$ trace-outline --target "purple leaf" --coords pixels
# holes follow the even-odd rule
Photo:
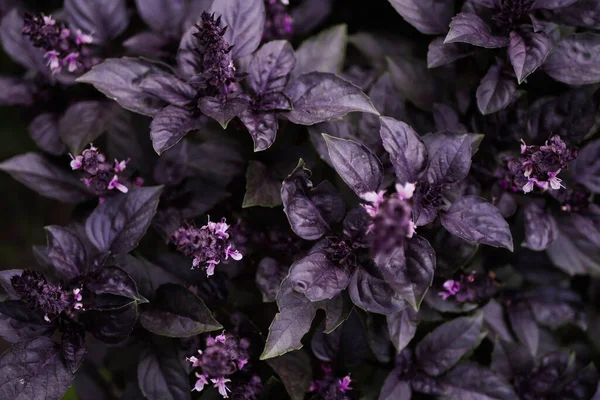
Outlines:
[[[85,33],[92,34],[95,43],[100,44],[104,44],[115,38],[125,31],[129,23],[130,14],[127,10],[126,5],[124,0],[106,0],[101,3],[87,0],[65,0],[65,10],[69,23],[75,28],[80,29]]]
[[[437,131],[463,132],[467,132],[466,127],[460,122],[460,118],[457,112],[451,107],[445,104],[435,103],[433,110],[433,114],[435,125]]]
[[[234,98],[223,101],[213,97],[203,97],[198,102],[199,109],[206,115],[214,119],[226,130],[228,124],[232,119],[241,115],[249,106],[249,101],[242,98]]]
[[[290,99],[282,92],[272,92],[270,93],[266,93],[260,96],[260,102],[259,107],[261,111],[282,111],[280,110],[288,111],[292,110],[293,106]]]
[[[91,243],[102,252],[111,252],[119,254],[128,253],[136,247],[148,228],[157,208],[160,195],[162,191],[162,186],[133,188],[126,194],[118,195],[110,198],[96,208],[86,221],[86,232]]]
[[[246,193],[243,201],[242,208],[257,206],[264,207],[275,207],[282,204],[281,195],[281,182],[272,177],[268,167],[259,161],[249,161],[248,168],[246,174]]]
[[[425,336],[416,347],[415,352],[418,363],[421,369],[431,376],[438,376],[446,372],[454,366],[460,359],[465,354],[477,346],[483,337],[481,332],[483,320],[482,314],[478,313],[470,317],[459,317],[438,327],[433,331]]]
[[[39,310],[33,311],[21,301],[8,300],[0,303],[0,337],[10,343],[16,343],[33,339],[42,336],[51,336],[56,327],[55,325],[45,321],[43,313]]]
[[[55,271],[61,279],[69,281],[76,278],[84,273],[88,265],[87,252],[84,244],[77,234],[70,229],[58,226],[45,226],[48,243],[48,259],[52,262]]]
[[[58,130],[58,119],[56,115],[52,113],[43,113],[34,118],[29,127],[29,131],[30,135],[40,149],[52,155],[58,156],[63,154],[67,151],[66,147],[60,138]]]
[[[328,135],[340,138],[356,140],[358,139],[358,135],[356,127],[351,123],[345,119],[339,119],[316,124],[308,127],[311,142],[318,153],[321,159],[331,166],[331,162],[327,146],[325,140],[321,134],[325,133]],[[379,117],[375,115],[373,116],[377,122],[377,128],[379,125]]]
[[[448,30],[448,25],[454,12],[454,0],[388,0],[391,4],[404,19],[422,33],[427,34],[445,34]]]
[[[284,114],[291,122],[302,125],[310,125],[341,117],[350,112],[362,112],[378,114],[367,96],[356,86],[332,74],[326,73],[314,72],[302,75],[289,84],[285,92],[292,102],[295,109]]]
[[[551,77],[556,80],[571,85],[583,85],[596,83],[600,82],[600,35],[593,33],[580,33],[567,36],[562,38],[543,66],[544,71]]]
[[[441,223],[449,232],[467,241],[481,243],[496,247],[503,247],[513,252],[513,247],[512,236],[508,225],[497,208],[481,197],[468,195],[461,198],[453,204],[447,212],[441,215]]]
[[[138,384],[145,398],[159,400],[187,400],[191,399],[191,394],[188,374],[176,347],[170,342],[164,342],[161,347],[155,346],[142,352],[137,369],[137,376]]]
[[[162,336],[182,338],[196,336],[203,333],[222,329],[222,327],[214,318],[211,313],[202,300],[183,286],[169,283],[159,287],[157,291],[156,299],[153,304],[154,308],[143,312],[140,316],[140,322],[144,328],[155,334]]]
[[[503,304],[492,298],[481,310],[482,310],[484,317],[485,328],[487,329],[497,337],[505,341],[513,341],[513,337],[510,331],[506,321]]]
[[[389,336],[398,354],[405,349],[412,340],[416,332],[419,320],[417,312],[409,307],[397,313],[386,315],[389,332]]]
[[[168,74],[159,68],[158,64],[142,59],[124,57],[119,59],[111,58],[107,59],[102,63],[95,66],[88,72],[77,79],[77,82],[80,82],[92,84],[98,90],[121,105],[125,109],[144,115],[152,116],[158,112],[165,106],[165,102],[159,98],[141,89],[138,84],[146,76],[155,73]]]
[[[574,3],[578,2],[578,0],[535,0],[531,8],[532,10],[539,9],[557,9],[569,6]]]
[[[8,294],[8,298],[12,300],[16,300],[20,298],[18,294],[15,291],[12,285],[11,280],[14,276],[21,276],[24,270],[15,269],[6,270],[0,271],[0,287]]]
[[[556,239],[558,235],[558,229],[554,217],[539,204],[532,202],[526,205],[524,210],[525,224],[525,239],[522,245],[535,251],[541,251],[547,249]]]
[[[401,380],[398,373],[394,370],[389,374],[384,382],[379,395],[379,400],[410,400],[412,395],[412,391],[411,386],[409,382],[405,380]]]
[[[338,192],[335,186],[328,181],[323,181],[309,192],[309,198],[315,205],[325,220],[330,224],[335,224],[342,221],[346,215],[345,202]]]
[[[188,80],[200,73],[202,70],[201,56],[200,58],[196,52],[197,38],[193,35],[199,31],[195,26],[190,26],[184,33],[181,39],[177,53],[176,59],[177,61],[177,67],[178,75],[183,79]]]
[[[249,67],[248,83],[255,93],[260,94],[268,92],[280,92],[284,90],[287,85],[290,75],[296,64],[296,60],[292,46],[286,41],[273,41],[263,45],[255,54],[253,59]]]
[[[332,263],[324,251],[317,251],[297,261],[290,267],[290,271],[288,279],[295,291],[303,294],[312,302],[331,299],[337,295],[348,286],[350,279],[350,273],[347,269]]]
[[[202,128],[204,125],[203,121],[189,111],[175,106],[167,106],[155,115],[150,127],[150,136],[152,140],[152,144],[154,149],[159,155],[174,146],[190,132]]]
[[[296,52],[296,66],[292,73],[293,77],[312,72],[319,72],[339,74],[342,70],[346,53],[347,39],[347,26],[344,24],[339,24],[322,31],[318,34],[303,41],[298,48]]]
[[[534,361],[532,356],[523,346],[516,342],[503,340],[497,337],[494,344],[494,350],[492,354],[492,359],[491,368],[502,375],[509,380],[515,377],[528,375],[534,367]]]
[[[558,268],[570,275],[582,274],[596,274],[600,272],[600,252],[598,245],[589,240],[589,238],[582,234],[577,219],[571,215],[560,218],[557,218],[559,233],[557,238],[551,246],[547,249],[547,253],[552,263]]]
[[[62,335],[61,353],[67,365],[73,374],[77,372],[87,353],[85,338],[85,331],[77,326],[71,325],[64,328]]]
[[[578,156],[569,166],[573,180],[585,186],[590,190],[596,193],[600,193],[600,157],[597,156],[600,154],[600,140],[596,140],[589,143],[579,151]]]
[[[96,295],[101,295],[106,294],[123,297],[141,303],[147,303],[146,299],[139,295],[136,284],[132,277],[126,272],[120,268],[113,266],[106,266],[101,269],[99,273],[93,277],[93,281],[87,284],[86,288]]]
[[[0,357],[0,376],[4,377],[0,385],[0,397],[7,399],[18,399],[47,400],[60,399],[72,383],[73,375],[70,369],[66,364],[61,355],[59,346],[48,337],[41,337],[29,341],[17,343]]]
[[[517,98],[517,85],[513,78],[503,74],[501,65],[492,65],[477,89],[476,95],[478,108],[483,115],[491,114],[506,108]]]
[[[40,72],[44,75],[49,75],[49,70],[44,59],[44,52],[37,48],[35,48],[28,38],[22,34],[23,24],[23,18],[15,7],[2,20],[0,27],[0,36],[4,50],[10,57],[27,69]]]
[[[168,57],[168,51],[164,50],[170,45],[170,39],[156,32],[146,31],[135,34],[122,42],[123,46],[127,49],[127,54],[138,56],[155,57],[153,58],[161,57],[159,58]]]
[[[387,58],[388,69],[392,79],[397,89],[404,98],[408,100],[421,109],[427,111],[431,110],[436,96],[436,84],[431,73],[427,68],[424,61],[406,58]]]
[[[34,100],[34,96],[38,90],[35,84],[31,81],[19,78],[6,76],[0,76],[0,106],[10,106],[14,105],[21,106],[29,106],[33,104]]]
[[[449,132],[438,132],[432,134],[424,135],[423,140],[426,145],[429,156],[429,167],[427,170],[427,181],[431,184],[435,185],[457,183],[464,179],[467,175],[471,167],[472,147],[471,137],[466,134],[453,134]]]
[[[377,261],[380,271],[384,279],[396,293],[400,297],[410,304],[415,310],[419,309],[420,305],[433,281],[434,274],[436,263],[435,256],[435,252],[427,240],[419,236],[414,236],[407,244],[406,249],[396,249],[392,254]]]
[[[140,16],[144,21],[153,31],[165,34],[180,34],[181,25],[186,16],[187,0],[136,0],[136,6]]]
[[[450,24],[450,29],[443,43],[467,43],[475,46],[489,48],[498,48],[508,46],[509,42],[508,38],[504,37],[494,36],[486,22],[473,13],[460,13],[453,18]]]
[[[92,334],[95,338],[108,344],[114,344],[122,342],[129,337],[137,321],[137,302],[132,302],[117,308],[106,310],[89,310],[81,314],[80,321],[88,332]]]
[[[52,164],[45,158],[38,154],[30,152],[13,157],[0,163],[0,170],[7,172],[15,179],[31,189],[39,193],[40,195],[67,203],[78,203],[89,199],[91,195],[86,189],[82,182],[70,173]]]
[[[71,104],[66,110],[58,122],[58,132],[62,141],[73,155],[79,155],[89,144],[97,139],[105,130],[107,123],[111,118],[110,113],[111,110],[106,102],[98,101],[82,101]]]
[[[262,38],[266,15],[264,0],[219,0],[212,3],[211,11],[222,17],[222,22],[223,26],[227,25],[228,29],[225,33],[224,38],[227,42],[234,46],[232,53],[233,58],[236,59],[253,53],[258,47]]]
[[[544,32],[536,32],[528,30],[522,30],[520,31],[511,31],[510,36],[510,41],[508,49],[508,55],[515,72],[519,85],[531,74],[543,64],[551,50],[552,46],[552,41]]]
[[[254,142],[254,150],[255,152],[267,150],[275,141],[279,125],[277,117],[275,114],[268,112],[255,112],[250,109],[248,109],[240,115],[240,119],[249,132]]]
[[[283,265],[278,262],[274,259],[270,257],[264,257],[258,264],[255,281],[258,288],[262,294],[262,302],[267,303],[274,302],[283,280],[288,274],[289,266]]]
[[[334,0],[304,0],[293,7],[291,12],[294,34],[300,36],[305,36],[311,32],[325,21],[330,15],[332,11]]]
[[[525,301],[512,302],[507,311],[512,329],[519,341],[524,344],[532,355],[535,356],[538,350],[540,333],[533,314],[527,302]]]
[[[373,275],[361,267],[357,267],[354,272],[351,279],[348,290],[353,303],[364,310],[374,313],[387,315],[398,312],[406,308],[407,304],[384,280]]]
[[[579,0],[567,7],[556,10],[554,13],[554,18],[568,26],[578,26],[593,29],[599,29],[600,25],[600,4],[595,0]]]
[[[488,369],[476,363],[466,362],[459,364],[442,378],[442,387],[445,392],[442,398],[445,400],[461,400],[465,399],[480,400],[486,400],[490,399],[499,400],[510,400],[517,399],[518,397],[509,383]]]
[[[383,166],[377,157],[365,146],[354,141],[336,138],[325,134],[323,134],[329,153],[331,163],[345,183],[359,196],[365,193],[377,191],[381,188],[383,180]]]
[[[438,37],[432,41],[429,45],[427,56],[427,64],[428,68],[437,68],[454,62],[455,61],[471,55],[472,51],[467,45],[459,43],[444,43],[444,38]]]
[[[143,91],[163,100],[169,104],[181,107],[188,107],[194,102],[197,92],[194,88],[174,75],[159,73],[151,73],[143,77],[143,78],[139,84],[139,86]]]
[[[313,380],[313,374],[311,362],[311,358],[306,350],[301,350],[285,354],[285,355],[267,360],[268,365],[274,370],[281,380],[292,400],[303,400],[310,387]]]
[[[425,172],[427,168],[429,160],[428,152],[424,142],[414,130],[406,123],[387,117],[382,117],[380,120],[381,125],[380,134],[385,150],[389,153],[391,162],[394,168],[396,174],[397,182],[401,184],[409,183],[415,183]]]
[[[315,240],[319,238],[329,231],[329,226],[324,219],[316,205],[308,198],[308,191],[312,184],[310,181],[311,172],[306,168],[303,160],[301,160],[295,169],[283,182],[281,190],[281,195],[284,211],[292,229],[297,235],[306,240]]]

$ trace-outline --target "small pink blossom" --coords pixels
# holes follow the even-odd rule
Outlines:
[[[75,72],[79,67],[81,65],[78,60],[79,56],[79,52],[74,52],[69,54],[64,58],[63,62],[66,63],[68,71],[71,73]]]
[[[204,374],[200,374],[197,371],[194,375],[198,378],[192,391],[197,391],[199,392],[203,390],[205,386],[209,384],[208,380],[208,376]]]
[[[209,260],[208,263],[206,271],[208,277],[214,275],[215,266],[219,264],[220,262],[220,260]]]
[[[141,177],[137,177],[134,182],[135,186],[140,187],[142,187],[144,183],[144,179]]]
[[[121,172],[125,170],[126,169],[127,163],[129,161],[119,161],[115,159],[114,162],[114,168],[115,172]]]
[[[443,286],[446,291],[441,292],[437,293],[445,300],[449,297],[456,295],[460,290],[461,286],[460,282],[452,280],[448,280],[444,282]]]
[[[65,39],[69,37],[71,33],[70,29],[64,28],[61,30],[60,37],[61,39]]]
[[[70,163],[72,170],[76,170],[82,168],[83,164],[83,157],[80,155],[79,155],[75,157],[74,158],[72,154],[69,154],[72,160]]]
[[[350,385],[352,381],[352,380],[348,374],[347,376],[346,376],[340,380],[338,380],[339,387],[339,391],[343,393],[347,391],[349,391],[353,389]]]
[[[396,190],[400,199],[405,200],[412,198],[413,195],[416,188],[416,185],[412,183],[405,183],[404,185],[396,184]]]
[[[549,177],[548,181],[551,188],[557,190],[561,188],[565,188],[565,186],[561,184],[562,180],[556,176],[560,173],[560,169],[557,171],[548,173],[548,177]]]
[[[241,253],[237,250],[234,249],[233,250],[231,245],[228,245],[225,252],[225,258],[226,260],[230,257],[235,260],[238,261],[242,259],[243,257]]]
[[[310,392],[319,392],[322,390],[322,386],[320,381],[313,381],[310,386],[309,389]]]
[[[124,185],[118,182],[118,177],[119,176],[115,175],[114,176],[110,182],[109,181],[108,188],[109,190],[116,189],[122,192],[122,193],[126,193],[128,192],[128,188]]]
[[[215,337],[215,342],[222,343],[224,344],[225,343],[227,338],[226,337],[225,332],[222,332],[221,334]]]
[[[194,356],[189,356],[191,357],[186,357],[186,361],[191,362],[193,367],[198,367],[201,365],[200,360],[200,359]],[[202,351],[200,350],[198,350],[198,354],[201,355],[202,355]]]
[[[521,145],[520,146],[521,150],[521,154],[525,154],[526,150],[527,150],[527,146],[524,140],[522,138],[520,141]]]
[[[60,71],[61,67],[58,51],[52,50],[45,53],[45,58],[47,59],[48,63],[49,64],[47,64],[53,73],[56,73]]]
[[[226,383],[231,382],[231,380],[223,377],[220,377],[215,379],[211,379],[211,381],[214,385],[213,386],[217,388],[220,395],[224,398],[228,398],[228,392],[232,392],[231,391],[226,385]]]
[[[385,191],[381,191],[377,192],[367,192],[361,195],[362,199],[366,201],[371,204],[363,204],[362,206],[369,215],[373,218],[376,216],[379,210],[379,207],[384,200],[385,196]]]
[[[56,21],[50,16],[46,16],[42,14],[42,15],[45,25],[52,26],[56,24]]]
[[[240,370],[243,369],[244,366],[248,363],[248,359],[239,359],[237,362],[239,371]]]
[[[93,39],[91,35],[85,34],[80,30],[78,29],[76,32],[76,43],[77,45],[86,44],[92,43]]]

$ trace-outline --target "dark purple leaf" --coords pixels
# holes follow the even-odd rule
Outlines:
[[[311,125],[340,117],[350,112],[362,112],[379,114],[366,95],[356,86],[330,73],[314,72],[300,76],[289,84],[285,92],[292,102],[295,109],[284,114],[291,122],[302,125]]]
[[[380,160],[365,146],[359,143],[349,140],[341,139],[324,134],[323,137],[325,139],[332,165],[347,185],[359,196],[369,192],[376,192],[381,188],[383,181],[383,167]]]
[[[123,45],[126,49],[128,54],[137,56],[154,57],[167,57],[168,53],[164,50],[170,45],[170,38],[161,34],[156,32],[145,31],[136,34],[123,41]]]
[[[329,301],[313,303],[302,294],[294,291],[291,284],[287,278],[282,282],[280,291],[277,296],[277,301],[279,312],[275,317],[269,329],[269,333],[264,350],[259,359],[263,360],[273,358],[303,347],[301,339],[310,329],[312,321],[318,309],[324,310],[326,314],[325,325],[325,332],[330,333],[345,320],[347,319],[351,310],[343,296],[338,296]]]
[[[249,132],[254,142],[254,151],[258,152],[268,149],[275,141],[278,129],[278,121],[277,117],[274,113],[266,112],[255,112],[250,109],[248,109],[240,115],[240,119]]]
[[[317,208],[325,220],[330,224],[334,224],[342,221],[342,220],[346,214],[345,202],[336,189],[329,181],[323,181],[309,192],[309,198]]]
[[[388,0],[399,14],[409,23],[422,33],[427,34],[445,34],[448,30],[448,25],[454,13],[454,0]]]
[[[541,206],[537,203],[531,202],[526,205],[524,210],[525,224],[525,240],[522,245],[536,251],[541,251],[547,249],[556,239],[558,235],[558,229],[554,217]]]
[[[439,132],[426,135],[422,139],[426,145],[429,156],[429,167],[427,170],[427,181],[431,184],[435,185],[457,183],[464,179],[467,175],[471,167],[472,147],[472,139],[470,135],[464,134],[453,134],[449,132]]]
[[[371,218],[362,207],[355,207],[348,212],[343,222],[343,231],[345,235],[352,239],[355,243],[366,247],[366,244],[368,240],[367,235],[368,227],[371,221]]]
[[[65,362],[73,374],[75,374],[81,365],[82,362],[87,353],[85,338],[85,331],[76,325],[69,325],[62,329],[64,329],[62,336],[61,352]]]
[[[508,49],[508,53],[510,61],[514,69],[519,84],[521,84],[525,79],[542,65],[550,53],[552,46],[552,41],[545,33],[528,30],[523,30],[519,31],[511,31],[510,36],[510,41]]]
[[[29,127],[29,131],[30,135],[38,147],[42,150],[52,155],[58,156],[66,152],[66,147],[60,138],[58,128],[58,117],[52,113],[43,113],[34,118]]]
[[[23,270],[17,269],[6,270],[0,271],[0,285],[8,294],[10,299],[14,300],[18,300],[20,297],[15,291],[12,285],[11,280],[14,276],[21,276]]]
[[[176,58],[178,75],[187,81],[198,74],[202,73],[202,63],[201,57],[199,57],[196,51],[197,39],[194,35],[199,30],[194,26],[192,25],[185,31],[181,40],[179,46]],[[198,21],[194,21],[195,24]]]
[[[557,219],[559,231],[558,237],[554,242],[547,250],[548,255],[553,264],[569,275],[596,273],[600,272],[600,251],[597,245],[580,231],[577,219],[570,216],[566,216]]]
[[[0,398],[19,400],[23,399],[34,400],[55,400],[61,398],[71,384],[73,377],[71,371],[62,358],[59,346],[46,336],[24,342],[17,343],[0,357],[0,375],[3,379],[0,383]]]
[[[118,308],[114,308],[109,310],[88,310],[80,315],[80,321],[84,326],[86,330],[99,340],[109,344],[115,344],[123,341],[127,339],[135,326],[137,319],[137,303],[134,301]]]
[[[33,311],[21,301],[9,300],[0,303],[0,337],[10,343],[15,343],[30,340],[42,336],[51,336],[56,328],[54,324],[45,321],[42,311]]]
[[[476,93],[477,103],[480,112],[485,115],[494,113],[506,108],[517,98],[517,84],[514,79],[504,74],[501,65],[492,65],[481,81]]]
[[[385,149],[390,155],[390,160],[394,168],[396,174],[397,182],[403,184],[408,182],[415,183],[425,172],[427,168],[429,160],[428,152],[424,142],[414,130],[406,123],[387,117],[380,118],[381,125],[380,134]]]
[[[128,273],[135,282],[140,294],[148,299],[153,299],[157,288],[163,284],[168,283],[183,283],[178,278],[159,266],[150,262],[144,258],[127,255],[116,260],[116,266]]]
[[[148,60],[142,59],[124,57],[118,59],[114,58],[110,58],[95,66],[88,72],[77,79],[77,82],[89,83],[109,98],[114,100],[125,109],[144,115],[152,116],[161,110],[166,105],[164,101],[140,88],[139,84],[144,77],[151,74],[167,74],[156,64]]]
[[[539,9],[557,9],[569,6],[574,3],[578,2],[578,0],[535,0],[531,7],[532,10]]]
[[[295,6],[291,11],[293,23],[294,34],[303,36],[308,34],[324,22],[331,13],[332,11],[334,0],[305,0]]]
[[[59,226],[45,226],[48,243],[48,259],[52,262],[55,271],[61,279],[69,281],[76,278],[84,273],[88,265],[87,254],[85,246],[81,239],[70,229]]]
[[[199,109],[206,115],[214,119],[225,129],[226,129],[229,122],[234,118],[239,116],[248,108],[249,104],[248,100],[240,98],[234,98],[222,101],[214,97],[203,97],[198,102]]]
[[[334,26],[322,31],[318,34],[303,41],[298,48],[296,52],[296,66],[292,73],[293,77],[312,72],[319,72],[339,74],[342,70],[346,52],[347,40],[347,26],[344,24]]]
[[[136,284],[132,277],[126,272],[120,268],[112,266],[105,266],[100,271],[86,287],[90,291],[97,295],[108,294],[116,296],[124,297],[128,299],[137,301],[139,303],[147,303],[146,299],[139,295]]]
[[[95,43],[104,44],[115,38],[125,31],[129,23],[129,19],[130,15],[128,11],[124,0],[106,0],[101,3],[85,0],[65,0],[65,10],[69,23],[75,28],[81,29],[85,33],[92,34]]]
[[[450,29],[443,43],[467,43],[475,46],[489,48],[496,48],[508,46],[509,42],[508,38],[493,35],[490,28],[486,22],[473,13],[460,13],[453,18],[450,24]]]
[[[534,361],[532,355],[521,345],[517,343],[496,338],[494,345],[494,350],[492,354],[492,359],[491,368],[502,375],[509,380],[515,377],[521,376],[525,376],[533,370],[534,366]]]
[[[356,127],[351,123],[345,119],[339,119],[316,124],[308,127],[310,139],[316,151],[318,152],[321,159],[331,166],[331,162],[327,146],[325,140],[321,134],[325,133],[328,135],[340,138],[355,140],[358,140],[358,135]],[[377,127],[379,127],[379,117],[375,115],[372,115],[377,122]]]
[[[180,33],[181,25],[186,17],[186,8],[188,1],[184,0],[136,0],[136,6],[140,16],[144,21],[153,31],[165,34],[176,34]]]
[[[597,156],[600,154],[600,140],[596,140],[589,143],[579,151],[578,157],[570,164],[571,175],[575,181],[585,186],[590,190],[597,193],[600,193],[600,157]]]
[[[532,355],[536,355],[538,350],[540,333],[533,314],[527,302],[525,301],[518,301],[510,304],[507,309],[512,329],[519,341],[524,344]]]
[[[296,64],[296,60],[292,46],[286,41],[273,41],[263,45],[256,53],[249,67],[248,83],[255,93],[260,94],[268,92],[280,92],[284,90],[287,85],[290,75]]]
[[[361,267],[357,267],[352,276],[349,286],[349,294],[354,304],[366,311],[385,315],[395,313],[406,308],[409,304],[399,296],[384,280],[373,275]]]
[[[408,100],[421,109],[427,111],[431,110],[436,97],[437,85],[431,73],[428,69],[424,61],[410,58],[387,58],[387,67],[393,81],[402,97]]]
[[[141,354],[137,370],[137,374],[138,384],[144,396],[149,400],[187,400],[191,399],[191,394],[188,373],[182,363],[182,359],[178,355],[177,348],[169,343],[169,345],[160,347],[155,346],[151,349],[147,349]]]
[[[283,280],[288,274],[289,267],[281,264],[271,257],[264,257],[259,263],[257,268],[255,281],[258,288],[262,294],[262,299],[264,303],[274,302]]]
[[[481,330],[483,321],[482,313],[469,317],[463,317],[457,318],[438,327],[432,332],[425,336],[416,347],[415,353],[419,366],[428,374],[432,376],[438,376],[444,373],[454,366],[460,359],[464,355],[477,346],[483,337]]]
[[[467,241],[481,243],[496,247],[503,247],[513,252],[513,247],[512,236],[508,225],[497,208],[481,197],[468,195],[461,198],[453,204],[447,212],[441,215],[441,222],[444,227],[453,234]]]
[[[262,38],[266,15],[264,0],[219,0],[212,3],[211,11],[222,17],[222,24],[228,26],[224,38],[229,44],[234,46],[232,53],[233,58],[236,59],[253,53],[258,47]]]
[[[77,155],[81,153],[85,147],[98,138],[105,130],[107,123],[111,118],[110,114],[110,110],[106,102],[96,101],[82,101],[74,103],[68,107],[58,122],[58,133],[62,141],[73,155]]]
[[[429,45],[427,56],[427,64],[428,68],[435,68],[443,66],[468,56],[472,54],[472,51],[467,45],[459,43],[444,43],[444,38],[439,37],[433,40]]]
[[[102,252],[109,252],[120,254],[128,253],[136,247],[148,228],[155,214],[163,186],[133,188],[126,194],[120,194],[110,198],[96,208],[86,221],[86,232],[89,239],[94,246]]]
[[[488,369],[478,364],[465,362],[458,365],[446,374],[443,378],[442,386],[445,392],[440,398],[444,400],[462,400],[466,399],[477,400],[513,400],[518,398],[510,384],[505,380]]]
[[[29,106],[33,104],[35,95],[37,91],[35,84],[31,81],[19,78],[6,76],[0,76],[0,106]]]
[[[174,146],[190,132],[201,128],[205,125],[201,119],[194,115],[188,110],[171,105],[164,108],[155,115],[150,127],[150,134],[152,141],[153,148],[159,155]]]
[[[38,154],[30,152],[13,157],[0,163],[0,170],[7,172],[15,179],[31,189],[39,193],[40,195],[67,203],[78,203],[88,199],[92,196],[86,189],[82,182],[65,170],[57,167],[49,162],[46,158]]]
[[[293,106],[290,99],[286,95],[281,92],[273,92],[269,93],[266,93],[260,96],[260,100],[259,109],[262,111],[289,111],[293,109]]]
[[[281,187],[282,183],[278,180],[271,176],[271,172],[266,165],[258,161],[249,161],[248,168],[246,174],[246,192],[242,206],[244,208],[257,206],[264,207],[275,207],[282,204],[281,195]]]
[[[451,107],[445,104],[435,103],[433,110],[433,114],[435,125],[437,131],[463,132],[467,132],[466,127],[460,122],[460,118],[457,112]]]
[[[313,373],[310,357],[305,350],[301,350],[288,353],[282,356],[270,359],[267,362],[270,366],[280,378],[292,400],[303,400],[310,387],[313,380]]]
[[[309,300],[313,302],[330,299],[334,297],[347,287],[350,280],[350,272],[345,268],[335,265],[329,260],[326,252],[322,251],[317,251],[297,261],[290,267],[289,280],[294,290],[305,295]]]
[[[159,287],[154,304],[154,308],[140,314],[140,322],[144,328],[158,335],[172,337],[191,337],[203,333],[222,329],[222,327],[214,318],[211,313],[202,300],[183,286],[174,284],[166,284]]]
[[[419,319],[416,311],[409,307],[397,313],[386,315],[390,338],[397,352],[400,353],[412,340],[416,332]]]
[[[600,82],[600,34],[590,33],[577,33],[562,38],[543,66],[544,71],[551,77],[556,80],[571,85],[583,85],[596,83]]]
[[[394,370],[388,375],[385,381],[379,395],[379,400],[410,400],[412,395],[412,391],[411,386],[409,382],[405,380],[401,380],[398,373]]]
[[[23,23],[23,18],[20,14],[17,8],[13,8],[2,20],[0,27],[0,36],[4,50],[10,57],[22,65],[27,69],[40,72],[45,75],[49,75],[49,70],[44,59],[44,52],[33,46],[28,37],[22,35]]]
[[[159,73],[150,73],[142,79],[138,86],[145,92],[163,100],[169,104],[185,108],[191,105],[194,101],[197,91],[191,86],[174,75]]]
[[[579,26],[597,30],[600,26],[600,3],[594,0],[578,0],[576,1],[570,0],[571,4],[570,6],[556,10],[554,14],[555,18],[566,25],[571,26]]]
[[[491,299],[482,309],[485,326],[488,330],[499,338],[505,341],[512,341],[513,337],[510,331],[506,321],[503,305],[494,299]]]

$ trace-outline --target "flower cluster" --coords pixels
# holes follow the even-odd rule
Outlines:
[[[531,9],[534,2],[533,0],[500,0],[492,18],[495,22],[497,26],[501,28],[512,29],[523,23],[527,23],[527,17]]]
[[[123,183],[127,181],[123,174],[124,170],[126,169],[127,161],[119,161],[115,159],[113,163],[107,162],[104,154],[100,152],[97,148],[90,144],[90,148],[83,151],[82,154],[75,157],[71,156],[72,159],[70,165],[73,170],[82,170],[84,174],[82,180],[89,189],[95,194],[102,197],[115,189],[123,193],[128,193],[128,187]],[[138,180],[135,185],[140,185],[144,182]]]
[[[233,46],[226,41],[223,37],[228,27],[221,28],[221,17],[215,18],[214,14],[204,12],[201,17],[201,21],[194,26],[198,29],[194,34],[197,39],[196,53],[202,58],[202,74],[193,79],[193,84],[197,87],[205,90],[207,95],[214,95],[227,98],[228,94],[236,90],[236,69],[233,63],[231,52]]]
[[[412,208],[409,201],[412,197],[416,187],[413,183],[408,183],[404,185],[396,184],[396,193],[386,197],[384,191],[376,192],[367,192],[361,197],[369,203],[362,206],[372,219],[367,231],[373,234],[373,250],[376,252],[388,252],[399,246],[403,245],[406,239],[412,237],[416,232],[416,226],[412,218]]]
[[[22,34],[29,37],[34,46],[42,49],[46,52],[45,57],[52,72],[57,73],[65,68],[71,73],[80,72],[89,69],[95,63],[89,48],[85,45],[92,43],[93,40],[90,34],[84,34],[80,29],[74,32],[58,22],[51,17],[43,15],[36,16],[26,13],[25,16]]]
[[[564,187],[561,180],[558,176],[562,169],[568,168],[568,163],[577,157],[577,149],[573,148],[569,149],[559,136],[553,136],[541,146],[527,145],[522,139],[521,144],[521,155],[519,158],[509,159],[507,165],[509,173],[509,178],[505,183],[506,188],[512,188],[513,191],[522,191],[526,193],[532,192],[535,186],[545,191],[551,188],[556,190]]]
[[[77,288],[72,291],[67,290],[57,284],[50,283],[43,275],[33,271],[25,271],[20,275],[13,276],[10,283],[18,296],[32,309],[44,312],[44,319],[49,322],[57,317],[64,311],[83,309],[81,289]]]
[[[266,19],[263,34],[263,41],[267,42],[269,41],[281,39],[286,39],[290,38],[293,32],[293,22],[292,18],[289,14],[287,8],[289,5],[289,0],[265,0],[266,14]]]
[[[198,350],[198,356],[190,356],[185,359],[191,363],[194,368],[199,368],[202,372],[196,372],[195,375],[197,379],[196,383],[192,391],[202,391],[207,384],[211,383],[216,387],[223,398],[229,398],[228,394],[232,390],[226,385],[232,380],[227,377],[242,369],[248,363],[250,342],[246,339],[239,339],[233,335],[223,333],[215,337],[208,337],[206,341],[206,346],[204,350]]]
[[[171,240],[180,252],[189,257],[193,257],[192,269],[202,265],[206,270],[207,276],[212,276],[216,265],[227,261],[231,258],[237,261],[242,259],[242,254],[234,248],[234,244],[227,232],[230,226],[224,218],[219,222],[213,222],[209,219],[208,223],[200,228],[190,225],[184,225],[171,234]]]
[[[452,279],[444,281],[443,286],[444,290],[437,294],[445,300],[452,298],[458,303],[473,302],[480,302],[485,300],[495,294],[498,285],[494,279],[494,274],[482,275],[476,275],[476,271],[472,271],[469,275],[461,274],[459,278],[455,280]]]
[[[324,375],[323,379],[313,381],[309,389],[310,391],[318,394],[320,399],[327,400],[345,400],[349,398],[345,393],[354,389],[350,386],[352,381],[351,377],[347,375],[340,379],[338,379],[334,376],[332,368],[326,364],[322,364],[321,368],[322,368]]]

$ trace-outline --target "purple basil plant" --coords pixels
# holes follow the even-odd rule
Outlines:
[[[47,3],[14,0],[0,3],[0,38],[7,62],[0,75],[0,111],[7,122],[0,168],[25,187],[11,182],[4,193],[30,203],[38,195],[48,200],[48,208],[10,216],[28,229],[45,226],[46,242],[35,232],[21,240],[33,253],[11,257],[8,240],[0,274],[0,399],[155,400],[261,399],[322,400],[600,400],[600,311],[600,133],[600,2],[593,0],[376,0],[367,4],[358,0],[59,0]]]

